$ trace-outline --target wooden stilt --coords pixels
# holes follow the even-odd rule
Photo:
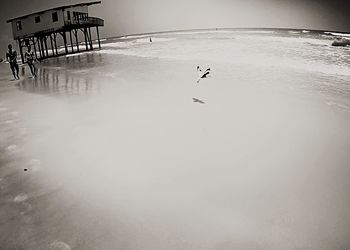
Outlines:
[[[54,33],[54,39],[55,47],[56,55],[58,56],[57,42],[57,33]]]
[[[78,31],[76,28],[73,32],[75,36],[76,41],[77,51],[80,52],[79,43],[78,35]]]
[[[84,32],[83,30],[85,39],[86,52],[87,51],[89,50],[88,46],[87,35],[87,28],[84,28]]]
[[[35,58],[37,59],[37,52],[36,48],[35,37],[32,37],[32,41],[34,49]]]
[[[96,29],[98,41],[99,49],[101,49],[101,45],[100,41],[99,30],[98,26],[96,26]]]
[[[55,54],[54,50],[53,41],[52,34],[50,34],[50,42],[51,46],[52,56],[56,55]]]
[[[40,37],[40,41],[42,54],[42,58],[46,58],[45,53],[43,39],[43,37]]]
[[[89,39],[90,49],[93,50],[93,45],[92,41],[91,30],[89,26],[88,31]]]
[[[46,56],[49,57],[48,47],[47,42],[47,38],[45,35],[44,39],[46,54]]]
[[[66,54],[70,53],[68,52],[67,41],[66,32],[64,31],[63,30],[62,34],[64,41],[64,45]]]
[[[69,32],[70,36],[71,50],[73,54],[74,52],[74,46],[72,36],[72,31],[70,30]]]
[[[36,40],[38,47],[39,55],[41,60],[43,58],[40,44],[40,38],[38,37],[37,36]]]

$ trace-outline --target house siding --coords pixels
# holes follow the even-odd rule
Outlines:
[[[64,26],[64,11],[62,10],[50,10],[42,13],[38,15],[31,15],[25,18],[12,21],[12,26],[13,34],[14,38],[28,36],[26,35],[31,35],[37,32],[54,29],[58,29]],[[56,11],[58,16],[58,21],[57,22],[53,22],[52,18],[52,14]],[[17,25],[15,24],[19,21],[21,21],[22,25],[22,30],[17,30]],[[35,17],[38,17],[36,16],[40,16],[40,21],[39,23],[35,23]]]

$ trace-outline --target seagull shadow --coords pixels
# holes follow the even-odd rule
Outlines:
[[[193,102],[196,103],[205,104],[205,102],[201,100],[196,98],[192,98]]]

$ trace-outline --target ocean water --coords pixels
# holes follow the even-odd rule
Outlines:
[[[188,61],[197,61],[204,62],[209,65],[219,65],[228,69],[238,67],[249,67],[265,71],[266,75],[262,78],[269,78],[271,74],[279,70],[283,71],[286,77],[293,81],[297,74],[308,74],[316,77],[320,80],[299,84],[296,80],[295,87],[306,87],[313,91],[319,91],[323,93],[330,99],[328,103],[333,103],[350,111],[349,103],[350,83],[350,47],[337,48],[330,46],[334,39],[339,36],[347,38],[350,34],[329,32],[321,32],[301,30],[213,30],[211,31],[181,32],[167,33],[159,35],[144,35],[124,37],[120,40],[104,42],[102,53],[126,55],[149,58],[170,59]],[[153,37],[153,44],[149,43],[149,37]]]
[[[346,34],[296,30],[202,30],[198,31],[136,35],[103,40],[101,50],[50,59],[38,64],[38,78],[31,78],[27,67],[21,67],[21,81],[12,81],[7,64],[0,64],[0,246],[6,249],[104,249],[308,249],[348,249],[350,245],[348,238],[350,218],[350,155],[350,49],[330,46],[336,36],[348,36]],[[197,66],[211,69],[211,77],[198,82]],[[193,98],[201,99],[205,104],[193,102]]]

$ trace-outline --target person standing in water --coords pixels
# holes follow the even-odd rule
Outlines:
[[[13,75],[15,79],[20,79],[19,76],[19,67],[17,61],[17,54],[15,50],[13,49],[11,44],[9,44],[8,47],[8,52],[6,54],[6,58],[10,65],[11,70]]]
[[[28,45],[27,48],[28,49],[25,54],[25,58],[28,65],[31,71],[33,77],[36,77],[36,72],[37,70],[34,64],[35,57],[30,45]]]

